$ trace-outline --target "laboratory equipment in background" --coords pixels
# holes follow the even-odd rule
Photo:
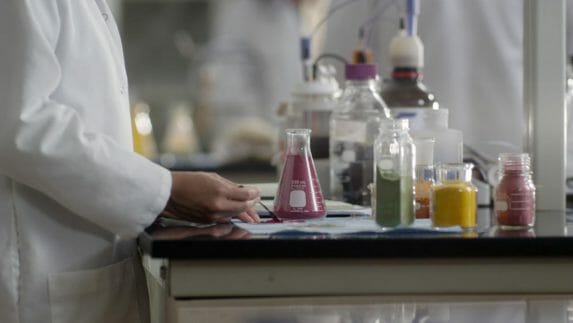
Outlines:
[[[310,129],[289,129],[286,131],[287,139],[287,144],[285,161],[274,204],[274,211],[277,216],[282,219],[305,219],[320,218],[326,216],[326,210],[320,185],[316,173],[310,147]]]
[[[477,224],[477,205],[476,201],[477,189],[472,183],[472,174],[473,164],[469,163],[459,163],[457,164],[440,164],[436,166],[437,182],[432,188],[431,195],[431,211],[430,215],[433,227],[441,228],[459,226],[466,230],[475,228]]]
[[[295,116],[292,112],[292,108],[290,102],[279,102],[276,112],[278,121],[278,129],[279,133],[277,137],[276,147],[275,145],[276,150],[271,160],[271,164],[276,168],[277,176],[277,181],[280,177],[282,172],[282,168],[284,165],[286,149],[286,130],[288,129],[300,127],[300,120],[297,118],[301,116]]]
[[[359,39],[358,44],[356,48],[352,54],[352,64],[370,64],[374,63],[373,54],[372,50],[367,47],[367,42],[365,38],[366,33],[364,28],[359,28]]]
[[[292,106],[294,110],[302,111],[302,127],[311,129],[310,145],[313,155],[318,177],[322,187],[329,188],[330,182],[329,135],[330,137],[329,123],[333,108],[337,99],[340,94],[340,90],[334,76],[323,81],[319,80],[302,84],[303,85],[294,89]]]
[[[422,138],[414,140],[416,151],[415,182],[415,218],[430,218],[430,195],[431,189],[435,182],[435,174],[433,158],[435,140],[432,138]]]
[[[421,69],[424,67],[424,47],[421,40],[417,34],[417,23],[416,21],[419,7],[417,1],[407,0],[406,3],[405,18],[400,20],[400,28],[398,34],[391,40],[389,48],[389,59],[393,68],[390,79],[385,79],[382,85],[381,96],[391,110],[393,118],[415,118],[420,109],[438,109],[439,105],[434,95],[428,91],[426,87],[421,81],[422,77]]]
[[[197,151],[199,147],[196,133],[195,132],[193,121],[191,117],[190,108],[187,103],[181,102],[173,105],[170,110],[165,133],[162,143],[162,153],[169,154],[176,156],[188,156]]]
[[[374,179],[376,196],[374,209],[376,223],[383,227],[393,227],[412,224],[414,220],[414,164],[416,153],[414,143],[408,133],[408,120],[404,119],[397,120],[382,120],[380,127],[380,134],[376,140],[374,146],[375,174]]]
[[[331,199],[340,200],[354,204],[369,206],[371,197],[367,186],[373,181],[374,160],[373,155],[373,143],[379,132],[380,122],[385,119],[390,119],[390,113],[386,105],[376,91],[377,64],[348,64],[345,68],[346,83],[345,88],[333,113],[330,120],[330,167],[331,181],[330,185]]]
[[[277,133],[276,128],[261,118],[253,116],[237,119],[235,123],[218,130],[220,132],[219,138],[215,143],[213,150],[211,154],[215,159],[224,163],[228,163],[245,161],[259,161],[267,163],[271,160],[276,151]]]
[[[498,156],[499,166],[499,182],[495,189],[494,209],[498,225],[505,229],[508,228],[514,228],[521,229],[534,226],[535,217],[535,186],[531,177],[530,162],[529,154],[523,153],[516,154],[512,153],[505,153]]]
[[[310,81],[298,83],[292,92],[290,104],[282,102],[279,106],[278,113],[282,120],[281,125],[282,131],[279,133],[284,133],[284,129],[293,128],[306,128],[311,129],[310,144],[318,177],[321,187],[326,188],[327,192],[330,185],[329,135],[330,137],[329,124],[330,118],[333,109],[340,95],[340,89],[335,77],[336,70],[331,66],[325,66],[319,65],[317,68],[317,75]],[[280,170],[284,164],[285,140],[286,138],[282,135],[278,135],[278,152],[273,158],[280,175]],[[325,194],[327,198],[329,194]]]
[[[448,128],[448,109],[442,109],[434,110],[432,109],[424,109],[417,112],[416,118],[411,119],[410,134],[414,139],[425,138],[435,138],[434,153],[434,163],[461,163],[463,155],[463,135],[461,131]]]
[[[157,155],[157,145],[154,136],[152,122],[150,116],[150,109],[148,104],[142,101],[137,101],[133,105],[131,109],[132,133],[133,139],[133,147],[134,151],[149,159],[154,159]]]

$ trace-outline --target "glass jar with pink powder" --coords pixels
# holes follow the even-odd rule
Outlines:
[[[535,187],[531,175],[529,154],[524,153],[504,153],[499,155],[498,159],[499,167],[499,181],[496,187],[494,203],[495,213],[498,226],[504,229],[516,229],[532,227],[535,221]]]

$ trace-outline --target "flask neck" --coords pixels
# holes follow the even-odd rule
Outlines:
[[[528,154],[507,154],[501,154],[498,160],[499,162],[499,171],[501,175],[526,176],[531,176],[530,165],[530,158]]]
[[[523,176],[530,176],[531,174],[530,168],[529,165],[504,165],[500,170],[501,175]]]
[[[306,129],[288,129],[287,132],[287,154],[293,155],[308,154],[310,145],[310,130]]]

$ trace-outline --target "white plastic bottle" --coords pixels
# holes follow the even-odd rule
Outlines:
[[[296,87],[292,94],[293,99],[292,104],[292,109],[301,115],[301,127],[311,129],[310,148],[313,153],[313,157],[319,182],[328,199],[330,183],[329,140],[330,136],[329,125],[331,114],[340,94],[340,90],[337,82],[333,77],[331,81],[321,80],[317,80],[300,84]]]
[[[329,140],[330,133],[329,128],[330,117],[339,97],[341,93],[338,83],[334,76],[336,72],[333,67],[326,67],[320,66],[318,77],[310,81],[302,82],[296,85],[291,93],[291,99],[289,104],[285,104],[280,108],[283,122],[279,135],[278,142],[278,153],[275,157],[275,164],[277,168],[279,177],[281,173],[284,160],[286,143],[284,133],[284,129],[295,128],[303,128],[311,130],[310,141],[310,145],[319,182],[326,198],[328,198],[328,194],[330,185]]]
[[[448,128],[448,110],[442,108],[438,110],[426,109],[419,110],[417,117],[411,120],[411,128],[410,133],[414,140],[421,138],[435,138],[434,151],[434,163],[461,163],[463,156],[463,136],[462,131]]]

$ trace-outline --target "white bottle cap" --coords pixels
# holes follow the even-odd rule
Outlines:
[[[393,67],[414,68],[422,68],[424,65],[424,47],[420,39],[417,35],[409,36],[402,31],[392,39],[390,44],[389,55],[390,62]]]

